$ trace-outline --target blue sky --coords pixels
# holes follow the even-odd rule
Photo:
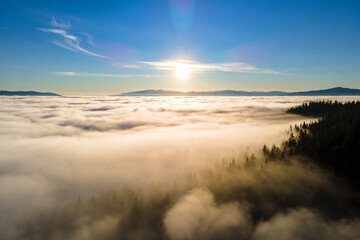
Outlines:
[[[360,88],[360,2],[347,0],[211,0],[169,0],[75,1],[36,1],[2,0],[0,11],[0,89],[51,91],[66,94],[107,94],[144,89],[207,90],[232,89],[247,90],[299,90],[328,88],[338,86]]]

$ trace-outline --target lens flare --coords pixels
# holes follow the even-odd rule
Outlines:
[[[193,21],[195,10],[195,0],[171,0],[170,3],[170,14],[172,22],[176,30],[180,32],[184,32],[188,30],[191,26]]]

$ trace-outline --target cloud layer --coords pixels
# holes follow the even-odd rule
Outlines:
[[[1,200],[0,213],[8,218],[0,220],[0,231],[10,239],[16,239],[19,225],[32,220],[43,211],[62,208],[69,201],[79,196],[83,199],[113,187],[119,188],[152,189],[152,183],[171,184],[192,172],[197,172],[218,162],[223,158],[228,159],[239,156],[246,152],[253,152],[264,144],[277,144],[282,141],[290,124],[307,120],[300,117],[283,114],[284,109],[305,101],[304,97],[105,97],[0,97],[0,196]],[[210,192],[199,190],[190,193],[175,204],[168,213],[166,222],[170,236],[179,239],[183,237],[174,231],[181,227],[172,221],[178,209],[186,209],[190,206],[198,206],[200,201],[216,217],[205,220],[208,225],[220,232],[226,231],[234,226],[248,226],[239,224],[246,216],[244,205],[231,202],[218,203],[219,191],[210,188]],[[244,184],[244,189],[253,189],[257,200],[264,194],[256,179],[263,179],[272,190],[283,193],[282,189],[270,184],[273,177],[268,178],[265,171],[263,178],[259,175],[244,176],[245,181],[236,182]],[[99,231],[100,236],[105,231],[104,224],[108,222],[111,229],[113,218],[96,219],[87,223],[86,217],[82,226],[77,229],[77,236],[87,236],[92,234],[85,226],[92,226]],[[303,186],[305,181],[301,177],[311,177],[312,175],[297,171],[285,171],[290,175],[281,180],[290,183],[289,178],[294,179],[295,173],[300,173],[298,181],[294,181],[292,186]],[[308,182],[316,186],[321,186],[321,178],[314,178]],[[237,222],[226,218],[229,211]],[[269,176],[287,176],[279,172]],[[193,230],[194,237],[203,233]],[[201,208],[198,214],[202,219]],[[342,100],[352,100],[350,97]],[[190,218],[184,215],[184,219]]]
[[[254,239],[259,240],[281,240],[322,239],[335,240],[339,239],[346,240],[352,240],[359,239],[360,233],[360,220],[348,221],[349,220],[333,221],[326,220],[319,214],[314,211],[303,208],[295,210],[291,210],[290,212],[278,214],[267,222],[261,223],[256,230]]]
[[[214,198],[211,192],[206,189],[194,189],[186,195],[168,211],[164,219],[165,227],[171,239],[175,240],[198,239],[215,239],[219,238],[226,239],[234,239],[243,233],[247,234],[250,230],[250,226],[248,216],[239,206],[237,202],[218,205],[214,202]]]

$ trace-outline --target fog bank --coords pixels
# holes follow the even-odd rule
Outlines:
[[[264,144],[279,144],[283,139],[290,124],[310,120],[297,116],[283,114],[284,109],[304,101],[325,98],[283,97],[279,98],[275,97],[81,97],[77,98],[49,97],[0,97],[0,215],[7,217],[0,220],[0,230],[7,239],[17,239],[19,231],[18,226],[33,220],[39,213],[60,209],[79,196],[84,199],[112,188],[121,189],[149,189],[154,185],[166,186],[185,178],[191,173],[196,173],[225,159],[239,158],[245,153],[256,152]],[[178,212],[186,212],[189,207],[200,205],[212,214],[197,213],[199,218],[205,217],[204,224],[215,231],[213,236],[223,235],[231,229],[247,229],[251,225],[244,206],[237,202],[216,203],[212,195],[218,196],[214,189],[206,190],[196,185],[191,185],[195,190],[189,189],[184,198],[175,203],[166,214],[165,223],[167,235],[173,239],[182,239],[190,236],[184,236],[181,230],[184,226],[178,226],[174,219]],[[84,224],[71,236],[75,239],[86,239],[93,234],[90,229],[98,229],[99,237],[117,224],[118,218],[114,219],[110,217],[94,221],[83,220]],[[210,237],[204,235],[205,230],[192,224],[191,236]],[[187,222],[189,217],[184,214],[183,221]],[[344,96],[343,101],[354,99]],[[259,228],[262,232],[266,231],[266,227]],[[248,180],[258,181],[249,176]],[[265,189],[255,187],[260,192]],[[236,230],[233,234],[241,234]],[[286,181],[294,178],[289,176]]]

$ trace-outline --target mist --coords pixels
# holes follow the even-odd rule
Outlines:
[[[356,194],[342,181],[315,166],[301,164],[291,158],[288,165],[277,163],[266,164],[260,161],[255,167],[244,167],[246,155],[257,154],[263,145],[278,145],[286,137],[289,126],[314,119],[283,113],[287,108],[310,100],[335,99],[343,101],[359,100],[353,97],[280,97],[73,97],[0,97],[0,216],[0,230],[4,239],[157,239],[221,239],[305,239],[312,232],[313,239],[356,239],[359,235],[359,223],[352,200]],[[233,158],[237,167],[228,167]],[[325,203],[327,199],[332,199],[334,203]],[[69,215],[64,214],[68,209]]]

